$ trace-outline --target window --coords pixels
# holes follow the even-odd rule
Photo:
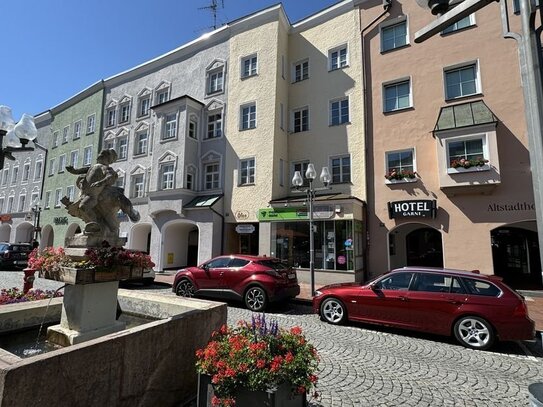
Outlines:
[[[63,144],[68,142],[69,134],[69,132],[70,126],[65,126],[63,130],[63,135],[62,142]]]
[[[348,98],[332,101],[330,103],[330,125],[337,125],[344,124],[349,122],[349,102]]]
[[[74,167],[77,167],[78,165],[78,150],[77,150],[70,152],[70,165]]]
[[[299,109],[293,111],[293,132],[296,133],[310,130],[309,129],[309,109],[306,107]]]
[[[43,163],[42,161],[37,161],[35,165],[34,180],[38,180],[41,179],[41,178]]]
[[[148,95],[140,98],[138,104],[138,117],[140,117],[147,116],[149,113],[151,100],[150,95]]]
[[[106,112],[106,118],[107,122],[106,123],[106,127],[110,127],[115,126],[116,122],[116,107],[110,107],[112,108],[108,108]]]
[[[386,153],[386,174],[390,174],[394,172],[399,173],[397,174],[415,172],[414,163],[414,149],[407,149],[409,150],[395,151]]]
[[[0,213],[3,213],[4,204],[5,198],[3,197],[1,198],[0,199]]]
[[[13,212],[14,198],[15,197],[11,196],[9,197],[8,198],[7,213],[11,213]]]
[[[12,185],[15,185],[17,183],[19,167],[13,167],[12,177],[11,182]]]
[[[404,291],[408,290],[414,273],[394,273],[389,276],[382,279],[375,284],[375,289],[390,290],[399,290]]]
[[[165,116],[165,125],[164,129],[163,140],[165,140],[172,139],[176,137],[177,127],[177,115],[175,114],[170,114]]]
[[[489,296],[498,297],[501,293],[500,289],[494,285],[485,281],[478,280],[469,278],[462,278],[462,279],[466,286],[470,294],[484,296]]]
[[[257,73],[257,55],[253,55],[242,59],[241,64],[241,77],[244,78],[258,74]]]
[[[39,193],[37,192],[33,192],[31,195],[31,199],[30,201],[31,205],[34,204],[38,203],[39,199]],[[1,206],[0,208],[0,213],[1,211]]]
[[[81,134],[81,128],[82,124],[81,121],[78,121],[74,123],[73,139],[77,139],[80,138]]]
[[[407,81],[398,82],[384,85],[384,112],[390,112],[407,108],[411,107],[411,103],[410,80],[405,80]]]
[[[62,189],[57,189],[56,188],[55,193],[54,207],[57,208],[61,206],[61,201]]]
[[[55,171],[55,158],[51,158],[49,164],[49,170],[48,175],[50,176],[54,175]]]
[[[197,120],[195,119],[190,119],[189,121],[188,136],[193,139],[197,139],[197,130],[198,132],[197,124]]]
[[[156,92],[156,96],[157,104],[161,104],[164,103],[169,100],[169,89],[161,89]]]
[[[458,278],[441,274],[419,273],[416,282],[416,286],[411,289],[417,291],[440,293],[466,293],[459,281]]]
[[[240,160],[240,185],[255,184],[255,158]]]
[[[332,178],[332,183],[347,183],[351,181],[351,163],[350,156],[344,156],[338,157],[330,159],[331,162]]]
[[[474,25],[474,21],[473,14],[467,16],[447,27],[442,31],[442,34],[448,34]]]
[[[329,61],[329,70],[334,70],[348,66],[348,58],[347,45],[342,46],[329,51],[328,57]]]
[[[142,174],[137,174],[132,176],[131,194],[131,198],[139,198],[144,196],[144,175]]]
[[[241,130],[253,129],[256,128],[256,104],[250,104],[241,107]]]
[[[92,160],[92,146],[88,146],[87,148],[86,146],[84,150],[83,165],[87,166],[91,164]]]
[[[46,191],[44,199],[44,208],[46,208],[46,209],[50,208],[50,203],[51,193],[50,191]]]
[[[477,68],[476,64],[470,64],[472,65],[446,70],[445,73],[446,97],[447,100],[471,95],[480,93],[477,74]]]
[[[30,163],[26,163],[25,165],[24,163],[23,170],[22,181],[27,183],[30,177]]]
[[[89,134],[94,132],[95,130],[95,116],[94,114],[87,117],[87,128],[86,133]]]
[[[118,159],[121,160],[125,160],[127,159],[128,145],[128,139],[125,135],[125,137],[122,137],[118,138],[117,143],[117,149]]]
[[[75,191],[74,186],[67,186],[66,191],[66,195],[72,203],[74,201],[75,193]]]
[[[66,161],[66,155],[61,155],[60,157],[59,155],[58,173],[62,173],[65,171]]]
[[[307,60],[294,64],[294,82],[298,82],[309,78],[309,64],[308,60]]]
[[[19,197],[18,212],[23,212],[25,207],[26,201],[26,195],[20,195]]]
[[[187,172],[186,175],[186,189],[191,190],[193,189],[194,185],[194,175],[191,173]]]
[[[408,43],[407,34],[407,21],[405,20],[399,23],[381,28],[381,51],[383,52],[398,48],[404,46]]]
[[[517,15],[521,14],[520,13],[520,0],[513,0],[513,13]]]
[[[205,188],[206,190],[219,188],[220,184],[219,181],[220,175],[219,168],[219,164],[215,163],[213,164],[207,164],[205,167]]]
[[[305,176],[309,162],[308,161],[306,162],[302,162],[294,163],[293,166],[293,176],[296,171],[299,171],[301,175],[303,180],[303,185],[301,185],[305,187],[309,186],[309,182],[307,178]]]
[[[173,163],[169,163],[167,164],[163,164],[160,171],[161,177],[160,189],[164,190],[169,189],[173,189],[174,187],[174,165]]]
[[[9,169],[5,169],[3,170],[2,179],[2,186],[6,186],[8,182],[9,176]]]
[[[111,140],[106,140],[104,143],[104,149],[114,149],[115,145],[115,140],[113,139],[109,139]]]
[[[220,70],[216,70],[211,72],[208,74],[207,93],[209,94],[213,93],[217,93],[223,91],[223,75],[222,67]]]
[[[53,132],[52,141],[52,148],[56,148],[59,144],[59,133],[60,132],[57,131]]]
[[[125,123],[129,121],[130,117],[130,103],[129,102],[121,104],[120,109],[120,123]]]
[[[136,146],[135,155],[140,155],[147,154],[148,140],[148,130],[143,130],[136,133]]]
[[[449,167],[456,167],[455,162],[459,162],[464,159],[468,161],[486,159],[485,149],[486,150],[485,140],[483,136],[468,138],[457,140],[459,139],[452,139],[447,141],[447,151],[449,159]]]
[[[207,131],[207,139],[221,137],[222,133],[222,114],[220,113],[215,113],[213,114],[209,114],[208,116]]]
[[[125,177],[121,175],[118,175],[117,181],[115,182],[115,186],[119,188],[124,188],[124,185]]]

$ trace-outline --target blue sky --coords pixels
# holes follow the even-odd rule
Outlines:
[[[198,9],[211,4],[210,0],[0,0],[0,8],[2,40],[0,44],[0,104],[11,106],[16,121],[23,113],[38,114],[58,104],[101,79],[107,78],[165,53],[211,30],[213,18],[209,11]],[[279,2],[272,0],[224,0],[224,8],[218,8],[218,25],[228,22]],[[283,4],[291,22],[295,22],[338,2],[337,0],[283,0]]]

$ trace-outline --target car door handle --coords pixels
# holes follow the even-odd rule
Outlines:
[[[448,302],[455,305],[460,305],[463,303],[460,301],[452,299],[448,299]]]
[[[398,298],[402,301],[406,301],[409,299],[407,297],[403,296],[399,296]]]

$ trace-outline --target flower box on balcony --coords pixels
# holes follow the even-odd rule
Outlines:
[[[395,184],[410,183],[417,182],[418,180],[418,178],[416,177],[414,178],[410,178],[392,179],[385,179],[385,184]]]
[[[471,166],[467,168],[463,167],[459,167],[453,168],[454,167],[447,168],[447,172],[448,174],[452,174],[467,173],[472,172],[489,171],[491,168],[489,164],[483,164],[485,165]]]

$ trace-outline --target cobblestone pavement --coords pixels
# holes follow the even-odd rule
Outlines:
[[[298,304],[272,307],[268,312],[268,317],[275,318],[281,326],[287,328],[297,325],[302,328],[306,336],[317,348],[321,357],[318,391],[322,394],[320,399],[310,401],[313,407],[414,406],[503,406],[512,407],[528,406],[528,384],[543,381],[543,351],[540,340],[529,342],[512,342],[500,344],[490,351],[477,351],[466,349],[458,345],[451,339],[353,323],[346,326],[333,326],[320,321],[317,315],[312,314],[309,306]],[[250,320],[251,312],[234,303],[228,306],[228,324],[233,325],[241,319]],[[0,274],[0,287],[21,286],[22,273],[4,273]],[[142,288],[134,285],[133,289],[153,291],[165,295],[173,295],[171,288],[157,285]],[[61,284],[37,279],[35,288],[56,289]]]

